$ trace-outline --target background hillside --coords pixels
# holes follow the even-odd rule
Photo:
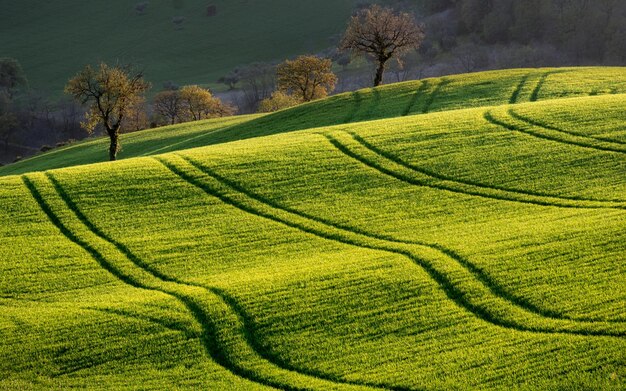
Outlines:
[[[134,7],[143,1],[114,0],[105,2],[72,0],[48,1],[43,2],[34,0],[18,1],[0,0],[0,56],[14,57],[21,62],[32,87],[47,94],[60,95],[65,84],[84,64],[102,61],[135,63],[145,70],[146,75],[158,91],[167,80],[180,84],[217,84],[218,78],[237,66],[260,61],[279,61],[287,57],[306,52],[316,52],[334,44],[329,38],[342,32],[353,8],[354,0],[274,0],[270,2],[254,0],[215,0],[176,0],[150,1],[144,13],[137,12]],[[207,4],[216,5],[215,16],[207,16]],[[175,17],[185,17],[179,29],[172,21]]]
[[[16,1],[0,0],[0,56],[13,57],[21,62],[32,87],[45,95],[60,96],[65,82],[85,64],[100,61],[134,63],[142,67],[157,92],[169,80],[177,85],[198,84],[220,89],[218,79],[235,68],[255,62],[278,62],[298,54],[319,53],[339,59],[333,52],[351,14],[370,1],[356,0],[321,0],[317,1],[203,0],[126,1],[88,2],[76,0],[64,0],[44,2],[33,0]],[[466,0],[382,0],[377,2],[412,13],[426,28],[426,39],[418,55],[409,56],[403,69],[390,69],[388,82],[488,69],[524,67],[579,65],[625,65],[626,59],[626,4],[618,0],[587,1],[583,0],[560,1]],[[336,65],[341,73],[339,88],[343,90],[366,86],[371,82],[371,69],[367,63],[357,63],[347,67]],[[173,22],[176,18],[183,20],[179,26]]]
[[[335,49],[350,15],[369,4],[368,0],[306,1],[217,0],[213,1],[190,0],[89,2],[70,0],[49,2],[0,0],[0,57],[15,58],[22,66],[30,87],[23,87],[10,100],[0,97],[0,112],[12,112],[17,118],[17,125],[1,127],[0,138],[6,144],[0,150],[0,164],[7,164],[51,147],[87,137],[80,124],[85,109],[62,93],[63,86],[83,66],[101,61],[136,64],[152,84],[145,104],[139,108],[136,123],[127,127],[132,131],[163,124],[151,108],[152,99],[158,92],[188,84],[196,84],[210,88],[213,93],[236,108],[240,114],[257,112],[259,101],[269,96],[276,86],[275,64],[297,55],[311,53],[332,59],[338,82],[334,92],[339,93],[372,86],[373,65],[369,60],[354,58]],[[392,60],[385,75],[386,83],[494,69],[626,64],[626,3],[618,0],[587,1],[583,0],[514,1],[458,0],[380,0],[381,4],[412,14],[424,27],[426,35],[420,49],[407,55],[402,65]]]

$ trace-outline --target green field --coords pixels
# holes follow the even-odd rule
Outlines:
[[[0,389],[111,389],[462,390],[620,390],[626,385],[626,68],[574,68],[501,71],[397,84],[337,96],[268,115],[213,120],[124,135],[120,162],[104,163],[106,140],[95,140],[53,151],[0,169],[0,307]]]
[[[510,103],[520,103],[568,97],[621,94],[626,92],[626,68],[589,67],[585,68],[566,68],[522,69],[486,72],[412,81],[336,95],[330,98],[305,104],[283,111],[266,115],[241,116],[176,125],[121,136],[122,150],[118,155],[119,159],[150,155],[249,138],[327,126],[466,108],[492,106]],[[107,161],[108,138],[87,139],[75,145],[61,148],[0,168],[0,175],[11,175],[76,165]]]
[[[138,15],[133,7],[142,1],[113,0],[104,2],[75,0],[46,1],[28,0],[0,0],[0,55],[19,59],[33,88],[60,96],[67,80],[86,64],[100,61],[133,63],[144,69],[147,77],[158,91],[167,80],[180,84],[215,84],[217,79],[236,67],[257,61],[281,61],[288,57],[308,52],[314,53],[335,44],[329,38],[342,32],[352,11],[355,0],[318,0],[314,2],[302,0],[274,0],[270,2],[255,0],[217,0],[213,1],[189,0],[151,1],[144,15]],[[210,17],[205,16],[208,3],[217,6],[217,15]],[[182,29],[177,29],[171,19],[180,16],[186,18]]]

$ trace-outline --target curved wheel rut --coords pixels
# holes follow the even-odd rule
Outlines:
[[[312,390],[321,389],[344,390],[410,390],[405,388],[368,384],[312,375],[283,367],[278,363],[269,361],[267,352],[254,350],[259,347],[250,328],[250,319],[240,306],[232,306],[237,302],[223,291],[185,282],[165,275],[149,267],[122,244],[114,240],[94,226],[77,207],[64,191],[58,181],[50,173],[46,175],[32,175],[40,179],[35,180],[26,175],[22,177],[25,184],[50,221],[71,241],[80,246],[96,260],[101,267],[123,282],[137,288],[161,292],[178,299],[189,311],[202,328],[202,343],[209,356],[217,363],[239,377],[267,386],[284,390]],[[241,354],[255,369],[250,369],[236,359]],[[217,314],[230,318],[222,323],[214,320]],[[47,189],[44,182],[48,178],[52,188]],[[223,340],[223,334],[228,334],[229,340]],[[82,236],[90,237],[89,241]]]
[[[533,90],[529,99],[530,102],[535,102],[538,100],[540,91],[547,80],[547,78],[551,75],[555,73],[559,73],[559,71],[551,71],[543,74],[539,79],[534,89]]]
[[[519,83],[510,98],[509,101],[510,104],[514,104],[517,103],[519,97],[526,83],[531,75],[532,74],[525,74],[521,79]]]
[[[426,90],[428,88],[429,84],[427,80],[422,80],[421,83],[420,87],[414,92],[410,102],[409,103],[402,113],[402,116],[406,116],[412,113],[414,107],[422,96]]]
[[[626,149],[623,145],[616,146],[609,142],[603,142],[599,140],[589,138],[584,136],[576,135],[567,132],[559,131],[524,122],[524,126],[517,125],[495,117],[491,111],[487,111],[484,115],[486,121],[494,125],[516,132],[537,138],[548,140],[554,142],[600,151],[613,153],[626,154]],[[527,125],[531,125],[530,129]]]
[[[603,322],[602,320],[586,318],[572,318],[550,310],[538,307],[520,297],[513,295],[500,285],[487,273],[453,250],[441,245],[413,240],[402,240],[386,235],[368,232],[354,227],[336,223],[298,210],[281,205],[265,197],[251,191],[193,160],[184,156],[178,155],[197,169],[210,176],[224,185],[249,198],[258,202],[303,218],[337,229],[351,232],[371,238],[399,244],[429,247],[438,251],[459,263],[474,275],[497,296],[501,296],[513,303],[527,310],[548,318],[588,322]],[[626,323],[619,321],[603,321],[610,323]]]
[[[384,174],[409,184],[457,193],[463,195],[479,197],[501,201],[515,202],[540,206],[547,206],[565,208],[596,209],[616,209],[621,210],[626,209],[626,202],[603,201],[559,198],[552,196],[543,196],[506,190],[502,188],[491,187],[471,182],[461,181],[408,164],[378,149],[357,136],[352,140],[357,141],[356,145],[351,145],[347,142],[338,140],[335,136],[326,135],[327,139],[342,153]]]
[[[626,200],[606,200],[576,197],[566,197],[489,185],[473,181],[462,180],[426,169],[407,162],[379,148],[353,132],[347,132],[351,137],[351,142],[356,142],[358,147],[363,149],[361,153],[357,152],[355,147],[350,147],[348,143],[339,141],[336,137],[326,136],[334,146],[370,167],[379,168],[386,174],[391,175],[403,181],[409,181],[416,185],[455,192],[468,195],[506,201],[512,201],[543,206],[550,206],[566,208],[577,208],[594,209],[598,208],[619,209],[626,209]],[[420,176],[419,178],[412,176],[411,171]]]
[[[363,98],[362,97],[362,93],[358,92],[360,91],[356,91],[351,94],[353,98],[353,106],[352,108],[346,117],[343,121],[344,124],[350,123],[354,121],[354,119],[361,108]]]
[[[597,145],[604,146],[616,152],[626,152],[626,142],[622,142],[617,140],[608,140],[586,135],[571,131],[566,130],[553,126],[542,123],[538,121],[522,115],[510,108],[507,113],[514,119],[525,123],[529,125],[560,133],[582,139],[587,139],[592,146]]]
[[[444,78],[442,78],[428,97],[422,109],[422,114],[426,114],[430,112],[432,106],[436,98],[442,89],[446,86],[451,83],[451,80]]]
[[[570,334],[588,336],[598,336],[621,337],[626,336],[626,330],[619,328],[618,324],[607,322],[589,322],[551,318],[545,315],[535,313],[528,308],[523,308],[512,300],[497,295],[494,287],[490,288],[475,273],[478,269],[471,270],[454,257],[451,251],[446,252],[440,248],[419,244],[398,242],[365,235],[359,232],[324,224],[319,220],[310,219],[274,205],[265,203],[260,199],[255,199],[224,182],[209,169],[196,161],[176,154],[177,163],[173,163],[174,157],[156,159],[182,179],[226,203],[244,211],[271,220],[316,236],[342,243],[368,249],[379,250],[404,256],[423,268],[442,288],[450,299],[479,318],[495,325],[517,330],[553,334]]]

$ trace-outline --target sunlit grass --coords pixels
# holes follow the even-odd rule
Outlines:
[[[278,134],[192,149],[176,142],[203,134],[197,130],[211,123],[218,136],[222,121],[191,125],[183,138],[160,137],[157,129],[126,142],[138,157],[150,142],[160,140],[154,156],[0,178],[0,271],[3,279],[0,288],[0,388],[52,388],[359,389],[619,389],[625,387],[626,303],[624,256],[626,249],[626,156],[621,151],[626,95],[610,95],[520,103],[531,93],[512,80],[501,94],[505,104],[519,88],[515,105],[492,106],[398,117],[391,86],[382,87],[378,98],[363,90],[361,111],[350,111],[351,94],[310,105],[347,104],[343,112],[357,122],[316,127],[312,117],[302,121],[302,132],[293,132],[285,111],[247,122],[276,120]],[[440,103],[454,93],[452,80],[440,87]],[[562,73],[545,76],[545,89],[551,80]],[[361,122],[378,115],[387,119]]]

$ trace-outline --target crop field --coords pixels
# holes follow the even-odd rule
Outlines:
[[[526,69],[497,71],[468,74],[399,83],[337,95],[324,100],[311,102],[286,110],[270,114],[241,116],[182,124],[125,135],[121,136],[122,148],[118,159],[138,157],[268,135],[321,127],[467,108],[493,106],[509,103],[522,103],[566,97],[621,94],[626,93],[626,68],[589,67],[588,68]],[[108,155],[102,152],[108,145],[108,138],[98,138],[61,148],[0,168],[0,176],[107,161]]]
[[[124,135],[122,161],[97,163],[106,152],[104,140],[92,140],[2,168],[0,180],[0,389],[92,388],[96,389],[465,390],[617,390],[626,388],[626,73],[623,68],[572,68],[493,72],[398,84],[337,96],[272,114],[206,121]]]

